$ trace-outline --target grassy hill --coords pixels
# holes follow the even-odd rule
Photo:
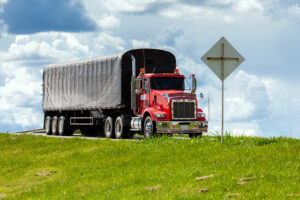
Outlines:
[[[0,199],[152,199],[225,199],[229,198],[240,199],[300,199],[300,140],[284,138],[270,138],[226,137],[222,146],[216,137],[205,137],[201,139],[183,140],[165,137],[147,140],[121,140],[117,141],[111,140],[91,140],[75,138],[70,139],[52,138],[41,136],[0,134]]]

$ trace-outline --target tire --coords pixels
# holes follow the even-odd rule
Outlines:
[[[104,134],[106,138],[113,138],[114,136],[114,122],[113,118],[109,116],[109,118],[108,116],[105,120],[104,127]]]
[[[65,133],[68,131],[68,126],[66,118],[63,116],[61,116],[58,121],[58,133],[60,136],[64,136],[68,134]]]
[[[51,123],[52,131],[52,135],[58,135],[58,117],[56,116],[55,115],[52,119],[52,125]]]
[[[49,116],[48,115],[45,119],[45,131],[46,135],[51,135],[52,134],[51,125],[51,117]]]
[[[125,126],[125,124],[124,120],[122,116],[118,116],[115,122],[115,129],[114,127],[115,133],[115,137],[118,139],[125,138],[129,138],[131,137],[129,129],[129,127]]]
[[[115,128],[114,126],[115,133],[115,137],[118,139],[120,139],[124,137],[124,126],[123,121],[121,116],[118,116],[115,121]]]
[[[155,135],[155,131],[156,129],[155,125],[152,120],[151,116],[147,116],[145,120],[144,121],[143,127],[144,137],[145,138],[147,139],[154,136]]]
[[[202,136],[202,132],[198,133],[189,133],[189,137],[192,138],[197,138],[197,137],[201,138]]]

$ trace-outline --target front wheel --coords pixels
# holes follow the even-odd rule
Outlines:
[[[155,125],[152,120],[151,116],[147,116],[145,120],[144,121],[143,132],[144,130],[144,138],[148,139],[148,138],[152,137],[155,133]]]

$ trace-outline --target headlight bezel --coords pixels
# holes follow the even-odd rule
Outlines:
[[[205,118],[206,114],[205,116],[205,113],[201,112],[197,112],[197,117],[200,118]]]
[[[155,115],[157,119],[162,119],[166,118],[166,114],[164,113],[156,113]]]

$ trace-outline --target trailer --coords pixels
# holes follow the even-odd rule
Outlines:
[[[92,58],[77,61],[47,65],[44,69],[43,76],[43,97],[44,127],[47,135],[72,135],[75,129],[80,129],[81,133],[85,135],[105,135],[106,137],[127,138],[132,137],[134,133],[139,132],[143,134],[148,138],[156,134],[171,133],[187,133],[191,136],[196,136],[207,130],[207,122],[204,114],[202,110],[197,108],[197,100],[195,94],[185,92],[184,83],[184,76],[180,74],[176,68],[176,57],[171,53],[163,50],[155,49],[134,49],[118,54]],[[165,89],[162,84],[168,84],[168,82],[174,85]],[[154,86],[159,87],[154,90]]]

